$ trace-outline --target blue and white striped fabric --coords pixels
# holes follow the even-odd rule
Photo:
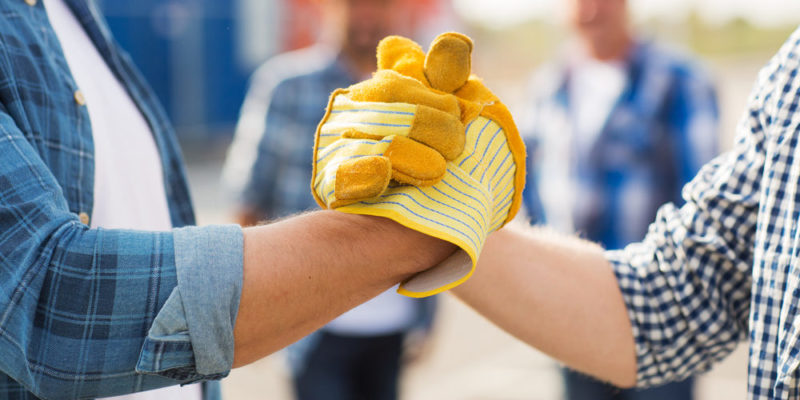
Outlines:
[[[461,284],[471,276],[488,233],[500,228],[508,220],[517,188],[515,184],[517,166],[512,149],[512,140],[498,122],[481,115],[469,122],[465,130],[465,145],[462,154],[446,164],[446,173],[442,180],[430,186],[420,187],[390,184],[386,191],[377,198],[337,207],[336,211],[386,217],[410,228],[455,244],[469,256],[471,263],[440,265],[416,275],[400,285],[398,292],[411,297],[424,297],[433,295]],[[328,205],[336,203],[336,179],[340,165],[354,158],[384,155],[394,137],[407,136],[411,132],[418,106],[412,104],[351,101],[346,93],[334,95],[329,112],[318,129],[317,154],[313,187],[321,202]],[[375,137],[368,140],[348,138],[345,134],[354,130]]]
[[[748,109],[739,124],[734,148],[703,167],[695,179],[683,189],[684,207],[668,205],[661,208],[644,241],[608,254],[618,278],[633,326],[638,362],[638,378],[641,385],[651,385],[682,378],[707,369],[731,352],[742,341],[749,340],[748,399],[796,399],[800,398],[800,264],[800,116],[797,109],[800,102],[800,33],[798,29],[760,73],[749,101]]]

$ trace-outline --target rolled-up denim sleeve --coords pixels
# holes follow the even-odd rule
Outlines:
[[[232,367],[234,343],[233,331],[240,299],[243,276],[243,238],[241,229],[238,225],[200,227],[190,227],[173,230],[173,235],[177,280],[178,284],[157,315],[145,341],[137,367],[137,372],[158,374],[179,380],[217,379],[226,376]]]
[[[218,226],[178,229],[166,233],[115,229],[89,229],[68,206],[63,190],[47,165],[10,116],[0,110],[0,254],[0,386],[32,392],[36,397],[58,399],[103,397],[222,377],[230,371],[233,354],[233,330],[242,282],[242,234],[239,226]]]

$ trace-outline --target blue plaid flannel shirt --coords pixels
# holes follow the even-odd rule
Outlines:
[[[638,361],[638,379],[643,386],[686,377],[707,369],[731,352],[740,341],[749,340],[748,399],[800,399],[800,246],[800,160],[798,156],[800,136],[800,78],[800,30],[797,30],[760,73],[750,97],[747,111],[739,123],[734,148],[709,162],[683,190],[684,205],[679,208],[670,204],[662,206],[644,241],[606,254],[614,267],[633,327]]]
[[[643,237],[659,206],[667,202],[680,203],[680,189],[694,177],[701,166],[717,154],[717,132],[718,110],[714,88],[704,71],[684,56],[647,41],[637,43],[625,63],[627,81],[598,134],[594,136],[576,130],[572,119],[573,101],[570,97],[570,64],[565,60],[543,67],[533,81],[531,104],[518,115],[523,116],[521,128],[529,153],[530,173],[524,194],[525,204],[535,222],[547,221],[550,225],[565,231],[574,231],[611,249],[620,248]]]
[[[325,112],[329,93],[338,88],[348,87],[357,81],[348,71],[332,50],[321,46],[309,48],[280,55],[263,64],[253,75],[248,93],[243,105],[234,141],[231,146],[223,173],[225,183],[233,193],[237,194],[242,205],[260,214],[262,219],[272,219],[319,208],[310,190],[315,131]]]
[[[242,235],[239,226],[185,227],[195,223],[180,154],[173,132],[162,110],[125,53],[118,48],[93,3],[83,0],[66,0],[113,72],[126,88],[151,126],[162,161],[172,225],[183,228],[161,233],[119,230],[89,229],[78,215],[92,212],[94,171],[92,134],[87,110],[74,99],[76,86],[41,2],[0,1],[0,190],[0,399],[50,398],[55,399],[99,397],[223,377],[230,371],[233,354],[233,326],[239,300],[242,276]],[[218,386],[206,388],[206,399],[219,395]]]

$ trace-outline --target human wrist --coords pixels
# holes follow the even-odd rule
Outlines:
[[[406,227],[388,218],[376,216],[344,213],[333,211],[319,211],[332,219],[337,228],[333,235],[347,235],[356,231],[356,236],[351,238],[369,247],[383,246],[381,258],[391,262],[383,262],[383,268],[387,268],[392,276],[399,280],[404,280],[412,275],[423,271],[440,262],[456,250],[456,246],[446,241],[428,235]]]

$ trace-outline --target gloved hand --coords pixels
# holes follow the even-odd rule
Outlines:
[[[387,217],[407,227],[456,244],[462,250],[441,264],[421,273],[402,283],[398,292],[411,297],[422,297],[435,294],[458,285],[471,276],[486,236],[512,219],[519,207],[525,179],[525,150],[513,120],[506,107],[474,76],[470,76],[471,39],[458,33],[445,33],[435,39],[427,55],[411,40],[395,36],[384,39],[378,46],[378,70],[371,79],[333,93],[325,115],[317,130],[312,189],[319,206],[344,212]]]

